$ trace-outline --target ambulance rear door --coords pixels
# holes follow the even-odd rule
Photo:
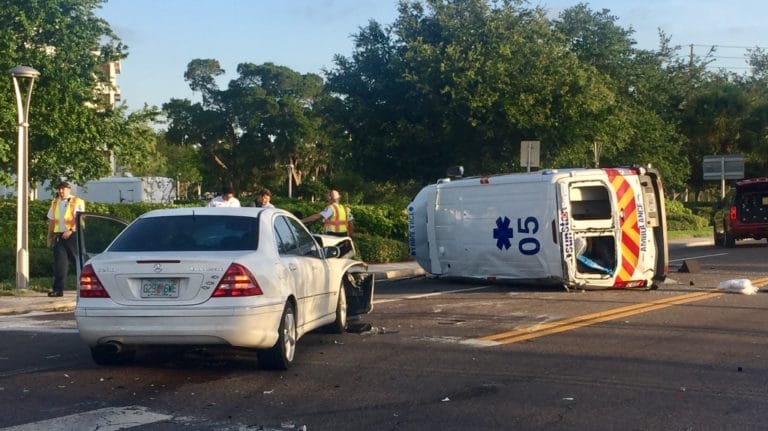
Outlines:
[[[560,183],[560,219],[559,224],[562,240],[563,261],[568,275],[565,285],[575,287],[603,289],[612,287],[619,268],[620,254],[617,203],[613,189],[607,178],[602,172],[592,171],[596,174],[574,176]]]

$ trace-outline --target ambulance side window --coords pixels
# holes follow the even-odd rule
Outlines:
[[[610,199],[607,187],[600,185],[584,185],[571,187],[569,193],[569,198],[571,202],[572,215],[574,220],[610,220],[612,217]]]

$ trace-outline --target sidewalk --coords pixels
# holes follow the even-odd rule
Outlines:
[[[49,297],[43,292],[30,291],[16,296],[0,296],[0,316],[5,315],[23,314],[34,311],[41,312],[65,312],[74,310],[76,301],[76,295],[74,291],[65,291],[63,297]],[[391,280],[421,276],[426,272],[414,261],[404,262],[384,264],[369,264],[368,269],[375,274],[376,281]]]

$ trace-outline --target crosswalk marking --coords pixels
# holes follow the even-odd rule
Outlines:
[[[0,429],[0,431],[36,431],[41,430],[54,431],[94,430],[105,431],[116,431],[172,419],[173,416],[156,413],[148,411],[146,407],[138,406],[128,406],[124,407],[113,407],[100,409],[31,423]]]

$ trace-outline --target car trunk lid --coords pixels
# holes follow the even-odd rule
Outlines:
[[[113,301],[121,305],[130,306],[146,306],[150,305],[167,306],[185,306],[199,304],[208,301],[230,264],[246,252],[217,252],[216,257],[200,256],[200,252],[178,252],[128,253],[106,252],[93,261],[92,265],[97,276]]]

